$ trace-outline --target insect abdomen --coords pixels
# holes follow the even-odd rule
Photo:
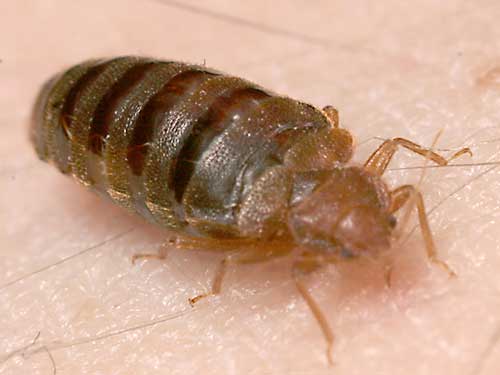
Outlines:
[[[42,90],[36,103],[32,132],[32,137],[39,158],[53,162],[63,173],[71,174],[82,183],[120,204],[163,226],[175,229],[182,228],[205,232],[214,232],[220,227],[230,235],[234,235],[237,211],[243,195],[257,178],[271,165],[282,163],[285,154],[297,141],[299,135],[330,126],[323,114],[311,106],[276,95],[242,79],[227,76],[201,66],[132,57],[122,57],[109,60],[94,60],[76,66],[49,81]]]

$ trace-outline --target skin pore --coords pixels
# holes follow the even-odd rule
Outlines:
[[[312,7],[307,2],[278,2],[184,1],[88,1],[79,3],[56,1],[8,2],[0,29],[1,59],[0,216],[0,339],[0,373],[63,374],[165,374],[444,374],[494,374],[500,366],[500,237],[498,233],[500,191],[499,142],[500,136],[500,28],[497,24],[500,6],[490,2],[424,1],[417,6],[391,1],[377,4],[319,1]],[[398,151],[383,179],[393,188],[405,184],[418,184],[424,163],[428,166],[421,187],[439,255],[458,275],[453,279],[426,260],[423,240],[413,215],[387,259],[344,262],[309,275],[307,285],[335,332],[334,367],[327,367],[323,334],[290,278],[290,261],[281,258],[267,264],[244,265],[228,270],[220,297],[205,299],[192,308],[187,299],[208,291],[221,256],[206,252],[169,249],[167,260],[141,260],[132,266],[131,257],[136,253],[156,251],[166,239],[165,232],[100,199],[36,158],[27,137],[32,102],[42,82],[57,71],[87,58],[120,54],[138,54],[203,63],[320,107],[331,104],[340,111],[340,126],[349,130],[357,140],[354,162],[362,163],[385,138],[403,137],[429,147],[439,129],[444,131],[435,149],[447,156],[467,145],[475,153],[472,159],[465,156],[451,163],[459,166],[437,167],[406,151]],[[393,263],[390,289],[384,279],[384,267],[388,259]]]

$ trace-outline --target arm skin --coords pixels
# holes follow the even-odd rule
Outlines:
[[[99,199],[36,158],[26,138],[32,101],[41,83],[55,71],[92,56],[135,53],[200,62],[256,81],[265,86],[321,107],[330,103],[340,110],[340,125],[349,129],[359,141],[355,160],[362,163],[381,140],[364,141],[373,137],[404,137],[429,146],[438,130],[445,129],[437,148],[457,148],[466,143],[474,152],[473,159],[463,158],[453,163],[478,163],[499,160],[500,110],[500,6],[496,2],[428,1],[403,3],[393,0],[383,2],[317,1],[313,8],[306,2],[185,1],[182,9],[168,1],[82,1],[6,1],[0,26],[0,82],[0,268],[0,372],[4,374],[52,374],[54,360],[58,374],[408,374],[497,374],[500,367],[500,238],[499,234],[500,166],[428,168],[422,188],[428,211],[435,208],[428,218],[441,256],[459,275],[451,281],[441,270],[426,263],[422,238],[417,230],[404,245],[394,247],[395,266],[390,290],[383,282],[383,263],[350,262],[312,274],[308,284],[336,334],[334,368],[327,367],[323,337],[309,310],[292,285],[288,262],[242,266],[227,273],[221,297],[204,300],[192,310],[187,299],[208,290],[219,257],[205,252],[171,251],[165,261],[145,260],[133,266],[129,259],[134,253],[155,251],[165,239],[164,232]],[[386,179],[391,186],[417,182],[422,169],[388,170]],[[423,165],[422,159],[400,150],[389,169]],[[14,280],[51,264],[55,266],[19,281]],[[184,5],[211,9],[211,14]],[[219,13],[250,20],[245,23]],[[158,320],[156,325],[134,328]],[[109,239],[132,229],[120,238]]]

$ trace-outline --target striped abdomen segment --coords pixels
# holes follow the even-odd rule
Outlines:
[[[52,162],[64,173],[71,174],[82,183],[109,197],[118,203],[164,226],[172,228],[188,228],[194,231],[213,232],[219,229],[229,235],[235,234],[235,213],[245,190],[271,161],[279,163],[286,149],[293,146],[294,134],[329,126],[324,116],[312,107],[287,98],[279,97],[245,80],[227,76],[200,66],[132,57],[122,57],[109,60],[94,60],[76,66],[49,81],[42,90],[35,107],[32,136],[38,154],[41,158]]]

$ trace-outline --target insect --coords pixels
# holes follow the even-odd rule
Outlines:
[[[347,258],[376,255],[391,246],[396,225],[395,213],[414,196],[428,259],[453,274],[447,265],[438,258],[426,216],[422,196],[413,185],[404,185],[391,191],[381,178],[396,150],[402,147],[444,166],[449,160],[406,139],[397,138],[383,142],[362,165],[349,165],[353,150],[353,139],[348,131],[339,127],[338,113],[331,105],[320,110],[310,105],[274,93],[245,80],[197,65],[137,57],[119,57],[111,59],[82,62],[51,79],[42,87],[33,112],[31,138],[38,156],[99,194],[159,225],[177,233],[177,246],[232,251],[221,263],[214,279],[211,294],[219,293],[226,268],[230,264],[264,261],[299,249],[300,254],[294,262],[292,274],[298,289],[318,321],[328,344],[329,359],[333,340],[332,330],[304,284],[304,276],[323,265]],[[451,158],[471,151],[463,148]],[[166,255],[140,254],[135,258]],[[206,295],[191,299],[192,304]]]

